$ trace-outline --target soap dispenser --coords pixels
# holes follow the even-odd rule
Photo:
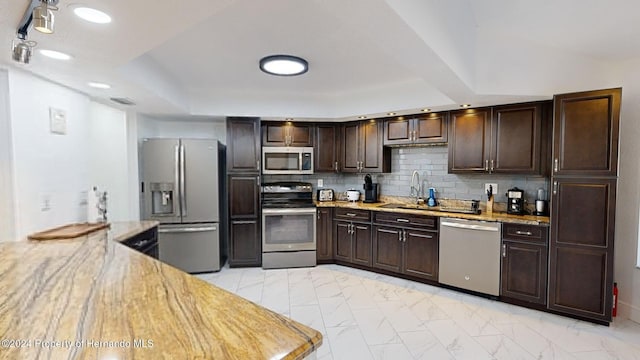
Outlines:
[[[429,199],[428,197],[427,205],[430,207],[436,206],[437,204],[437,202],[435,196],[435,188],[431,187],[430,189],[429,187]]]

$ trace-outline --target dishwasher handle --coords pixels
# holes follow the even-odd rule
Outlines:
[[[441,226],[471,230],[486,231],[497,232],[499,231],[499,227],[490,226],[486,226],[473,224],[464,224],[455,222],[441,221]]]

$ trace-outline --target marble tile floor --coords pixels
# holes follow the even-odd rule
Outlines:
[[[196,275],[202,279],[323,332],[324,342],[316,354],[318,359],[394,359],[597,359],[640,359],[640,324],[630,321],[616,321],[609,327],[589,323],[415,282],[337,265],[320,265],[313,268],[263,270],[259,268],[223,268],[220,272]]]

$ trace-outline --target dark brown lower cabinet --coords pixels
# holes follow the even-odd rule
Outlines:
[[[545,305],[547,298],[548,237],[548,226],[542,226],[511,224],[504,223],[503,228],[502,239],[501,296],[537,304]]]
[[[334,221],[333,241],[334,249],[333,255],[335,260],[371,267],[371,225],[362,223],[342,221]]]
[[[229,262],[230,266],[261,266],[261,252],[260,224],[258,220],[230,220],[230,247]]]
[[[434,231],[426,231],[414,229],[408,229],[396,227],[374,226],[373,249],[373,267],[393,272],[400,273],[430,280],[437,281],[438,275],[438,233]]]
[[[231,267],[240,266],[261,266],[261,242],[260,195],[260,185],[259,176],[248,174],[235,174],[227,176],[229,209],[229,264]]]
[[[615,212],[616,179],[596,178],[563,178],[555,177],[553,185],[550,254],[549,299],[548,308],[563,313],[605,322],[611,322],[612,301]]]
[[[317,211],[316,237],[317,249],[317,263],[329,263],[333,262],[333,252],[332,229],[332,218],[333,213],[332,208],[318,208]]]

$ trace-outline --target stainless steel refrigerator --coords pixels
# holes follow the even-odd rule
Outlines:
[[[158,235],[160,260],[184,271],[192,273],[218,271],[224,263],[226,243],[220,239],[226,239],[226,207],[220,194],[225,192],[225,147],[216,140],[202,139],[144,139],[142,145],[142,177],[143,219],[160,221]]]

